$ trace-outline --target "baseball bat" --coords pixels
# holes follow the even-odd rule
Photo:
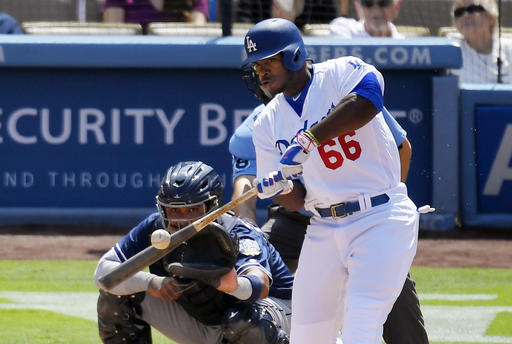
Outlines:
[[[139,271],[161,259],[166,255],[177,247],[183,242],[189,239],[219,217],[229,211],[235,208],[239,205],[257,194],[257,187],[255,186],[238,197],[190,224],[171,235],[169,245],[163,249],[158,249],[151,245],[125,261],[108,273],[99,278],[99,281],[107,290],[126,280],[134,274]]]

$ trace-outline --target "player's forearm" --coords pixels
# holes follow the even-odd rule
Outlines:
[[[259,268],[251,268],[244,274],[248,275],[252,275],[255,276],[260,280],[261,284],[261,292],[258,299],[262,299],[268,296],[270,288],[270,282],[268,276]]]
[[[110,289],[106,289],[99,281],[100,278],[121,264],[117,257],[114,250],[110,249],[99,261],[94,274],[94,281],[96,286],[107,291],[112,294],[119,295],[128,295],[143,291],[146,291],[151,280],[156,275],[142,271],[137,272],[137,273],[123,282]]]
[[[251,268],[240,275],[236,279],[236,288],[227,292],[229,294],[236,297],[240,300],[247,302],[251,302],[268,297],[269,292],[270,288],[270,282],[268,277],[261,269],[257,268]]]
[[[294,186],[291,192],[287,194],[283,195],[276,196],[273,200],[274,202],[283,206],[286,210],[291,211],[298,211],[303,208],[306,192],[304,187],[301,183],[297,181],[293,181]]]
[[[399,153],[401,170],[401,181],[405,183],[406,179],[407,179],[412,153],[412,147],[408,139],[406,138],[402,143],[399,149]]]
[[[241,203],[238,207],[234,209],[235,215],[241,218],[246,219],[256,225],[256,204],[257,200],[256,198],[252,198],[243,203]],[[241,175],[235,179],[233,186],[233,193],[231,199],[235,199],[240,196],[247,191],[252,188],[253,182],[256,176],[248,175]]]
[[[339,104],[335,107],[329,115],[310,129],[310,130],[319,142],[321,143],[338,136],[349,133],[362,127],[372,120],[377,113],[377,111],[373,103],[369,100],[356,94],[349,94],[341,100]]]

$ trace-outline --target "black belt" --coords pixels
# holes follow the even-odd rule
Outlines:
[[[352,202],[340,203],[331,205],[329,208],[316,208],[321,217],[325,217],[342,218],[352,214],[353,213],[361,210],[358,200]],[[388,195],[384,193],[370,198],[372,208],[373,207],[387,203],[390,199]]]

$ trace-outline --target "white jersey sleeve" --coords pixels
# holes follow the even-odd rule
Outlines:
[[[384,80],[381,74],[374,66],[364,63],[361,59],[354,57],[347,57],[328,61],[334,65],[331,72],[338,89],[339,94],[343,97],[352,91],[364,77],[369,73],[373,73],[376,77],[380,86],[382,96],[384,93]]]

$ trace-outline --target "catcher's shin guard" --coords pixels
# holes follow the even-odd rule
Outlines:
[[[228,310],[225,315],[222,322],[223,338],[223,343],[234,344],[288,344],[289,340],[288,336],[284,330],[280,328],[272,318],[261,305],[255,303],[249,304],[240,302]]]
[[[145,295],[143,292],[131,295],[121,296],[113,295],[100,290],[97,304],[99,336],[104,344],[152,344],[151,329],[149,325],[141,319],[142,311],[140,304],[143,300]]]

